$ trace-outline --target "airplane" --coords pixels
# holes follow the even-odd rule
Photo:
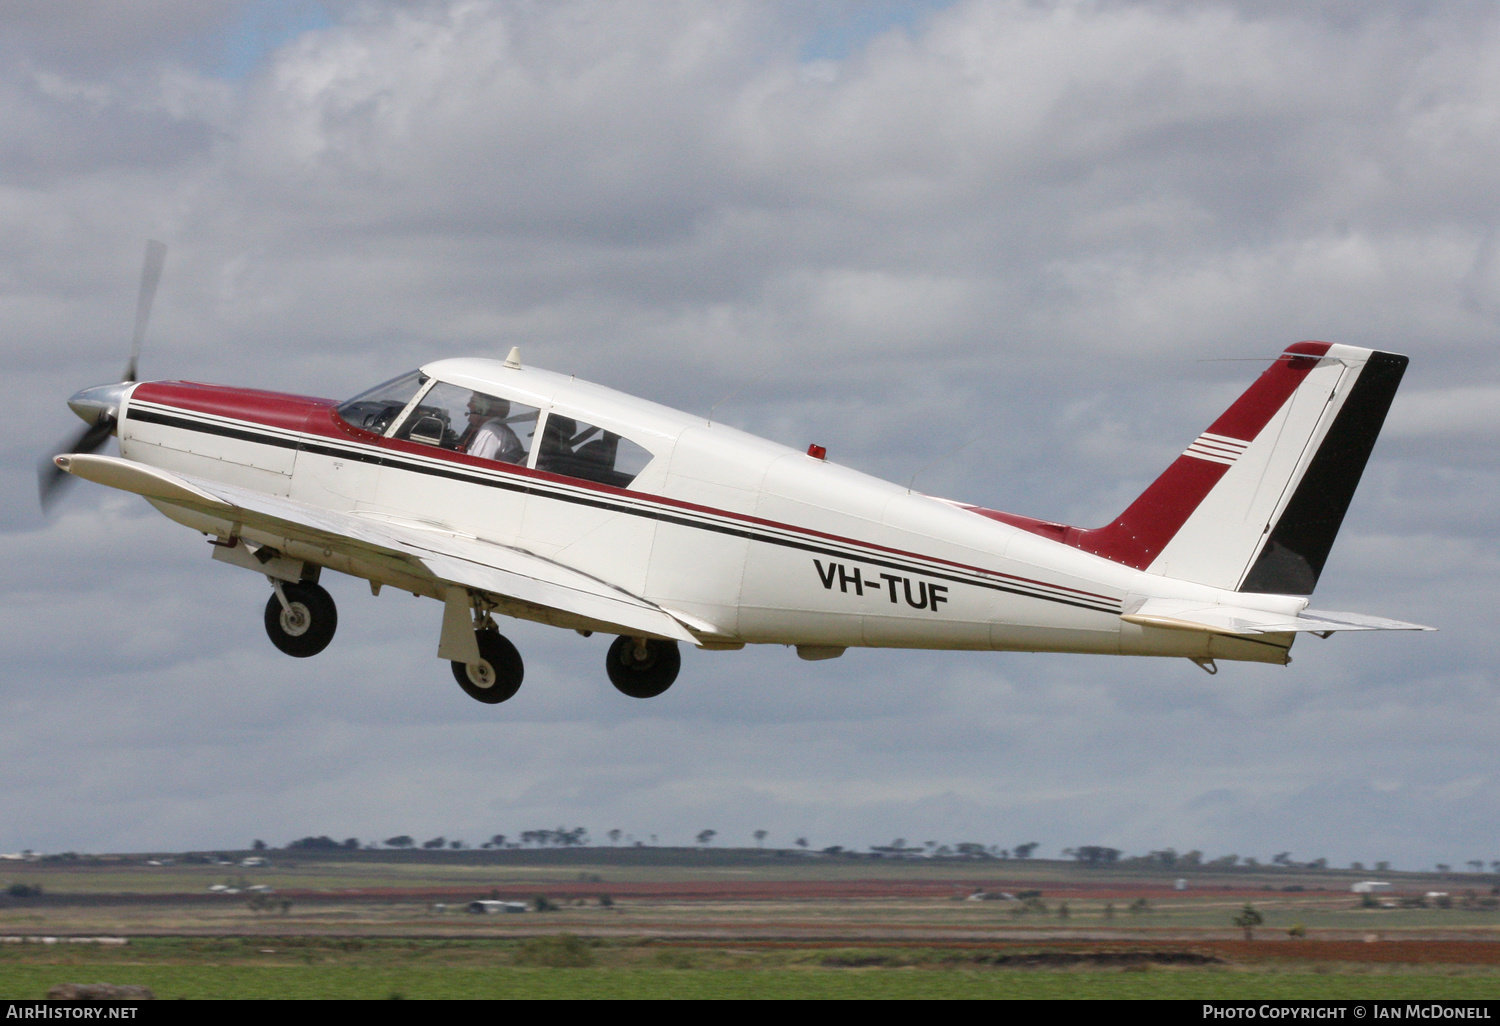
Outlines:
[[[524,363],[517,347],[504,358],[439,359],[341,401],[186,381],[137,381],[136,367],[165,248],[154,242],[147,251],[131,355],[122,381],[78,391],[67,403],[88,427],[44,468],[43,503],[67,474],[140,495],[167,517],[207,536],[213,559],[266,576],[271,589],[263,619],[272,644],[294,658],[316,656],[335,636],[338,610],[319,578],[326,569],[442,603],[437,649],[466,695],[490,705],[512,698],[525,677],[522,657],[498,629],[497,615],[615,637],[606,654],[607,677],[623,695],[646,699],[665,693],[680,673],[680,644],[718,652],[760,643],[792,646],[804,660],[834,659],[853,647],[1093,653],[1187,658],[1212,674],[1222,660],[1286,664],[1297,633],[1433,629],[1365,614],[1314,611],[1308,603],[1409,360],[1401,355],[1309,340],[1291,345],[1110,524],[1090,530],[917,493],[831,462],[820,445],[801,451],[677,410]],[[112,434],[120,456],[97,454]]]

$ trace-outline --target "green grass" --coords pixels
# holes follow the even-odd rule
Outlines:
[[[1492,1000],[1500,995],[1500,979],[1492,975],[1459,975],[1375,973],[1350,976],[1308,973],[1254,973],[1190,970],[1046,972],[1023,971],[827,970],[524,969],[516,968],[309,966],[78,966],[13,966],[0,968],[0,999],[41,999],[49,987],[61,982],[145,984],[160,998],[215,999],[459,999],[526,998],[551,999],[759,998],[966,999],[1435,999]]]
[[[274,938],[143,938],[119,948],[48,945],[0,945],[0,999],[37,1000],[58,983],[107,983],[148,985],[159,998],[338,999],[639,998],[744,998],[1283,999],[1494,999],[1500,996],[1500,972],[1491,967],[1281,963],[1259,962],[1201,968],[1143,965],[1126,968],[1025,969],[974,966],[972,951],[926,946],[868,948],[718,945],[686,946],[640,941],[593,941],[564,934],[519,940]]]

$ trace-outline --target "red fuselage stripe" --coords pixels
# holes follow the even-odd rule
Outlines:
[[[1229,469],[1230,464],[1184,455],[1178,457],[1112,524],[1096,529],[1081,529],[978,508],[974,512],[1042,535],[1137,569],[1146,570]],[[1246,444],[1254,440],[1293,394],[1331,345],[1323,342],[1301,342],[1288,347],[1251,387],[1203,433],[1235,439]],[[1206,447],[1210,453],[1222,450],[1226,459],[1243,447],[1213,443]]]

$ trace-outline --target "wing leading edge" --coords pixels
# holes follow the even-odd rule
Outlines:
[[[439,527],[311,507],[295,501],[162,470],[115,457],[75,454],[56,457],[56,464],[68,473],[157,501],[195,509],[250,527],[325,545],[356,548],[387,559],[393,558],[441,584],[481,591],[597,623],[601,629],[673,639],[696,645],[720,633],[710,624],[688,618],[698,635],[670,612],[612,584],[524,550],[449,532]]]

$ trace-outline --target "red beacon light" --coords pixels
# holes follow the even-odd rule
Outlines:
[[[818,460],[825,460],[827,452],[826,448],[820,445],[814,444],[810,444],[807,450],[807,455]]]

